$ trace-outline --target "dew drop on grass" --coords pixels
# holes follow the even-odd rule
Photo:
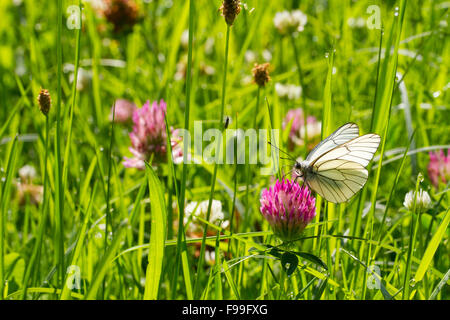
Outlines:
[[[104,150],[104,148],[102,146],[99,148],[100,152],[103,152]]]
[[[325,54],[325,58],[329,59],[327,58],[329,58],[329,53],[327,51]]]
[[[2,182],[5,182],[6,180],[5,176],[4,178],[3,176],[1,179]]]

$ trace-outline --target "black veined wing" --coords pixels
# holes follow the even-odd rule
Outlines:
[[[312,168],[306,179],[306,183],[314,190],[327,200],[331,202],[338,203],[346,201],[349,199],[363,187],[367,180],[368,176],[368,172],[365,168],[372,158],[378,147],[380,142],[380,136],[373,134],[367,134],[363,136],[356,137],[326,151],[317,157],[309,164]],[[339,140],[339,128],[330,137],[337,133],[338,135],[331,139],[335,144]]]
[[[324,162],[322,164],[317,170],[313,168],[313,173],[309,175],[306,181],[309,187],[316,191],[319,194],[328,201],[335,203],[344,202],[348,200],[362,188],[366,182],[368,177],[368,171],[363,166],[358,163],[346,160],[337,159]]]
[[[319,143],[307,156],[306,161],[312,162],[325,153],[330,150],[342,144],[359,136],[359,128],[357,124],[353,123],[347,123],[339,128],[335,131],[329,136]]]

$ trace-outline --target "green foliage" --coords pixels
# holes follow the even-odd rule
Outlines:
[[[449,66],[448,9],[443,0],[405,1],[293,1],[247,0],[230,28],[218,11],[220,0],[162,1],[136,1],[141,20],[126,32],[117,33],[99,10],[80,0],[26,1],[0,1],[0,299],[424,299],[450,299],[449,218],[450,196],[448,179],[434,187],[428,174],[429,152],[450,149],[448,73]],[[282,124],[288,110],[302,107],[305,114],[322,121],[322,138],[346,122],[358,123],[361,134],[376,132],[382,136],[382,144],[369,168],[369,179],[363,190],[348,202],[335,205],[317,197],[317,215],[297,241],[281,245],[259,212],[261,192],[293,167],[291,161],[280,158],[281,170],[272,176],[261,175],[262,164],[180,164],[171,157],[173,129],[187,128],[194,139],[194,121],[202,121],[204,133],[208,128],[223,131],[224,116],[229,116],[229,128],[280,129],[279,147],[294,158],[303,157],[321,140],[307,132],[306,145],[291,143],[289,133],[293,122]],[[146,159],[152,165],[144,170],[123,167],[123,157],[129,157],[131,122],[111,124],[111,108],[117,99],[128,99],[140,107],[147,101],[166,100],[167,157]],[[273,25],[277,11],[300,9],[309,17],[302,33],[282,36]],[[432,205],[420,215],[403,207],[405,193],[416,188],[428,191]],[[270,62],[271,81],[260,89],[251,79],[254,63]],[[275,83],[302,85],[300,98],[282,98],[275,89]],[[53,103],[47,118],[40,113],[36,98],[40,88],[48,89]],[[69,5],[82,7],[82,29],[67,28]],[[196,217],[184,215],[186,207],[193,202],[207,201],[207,214]],[[367,26],[369,5],[379,6],[382,30]],[[80,267],[80,287],[67,287],[70,266]],[[220,200],[225,221],[208,221],[213,214],[213,200]],[[31,164],[38,173],[29,180],[19,177],[19,169]],[[425,179],[416,181],[419,171]]]

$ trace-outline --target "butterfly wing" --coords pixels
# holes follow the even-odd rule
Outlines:
[[[334,148],[329,150],[321,155],[311,162],[311,166],[315,166],[318,168],[320,164],[331,160],[346,160],[358,163],[364,167],[369,163],[378,148],[380,141],[380,136],[376,134],[368,134],[361,136],[357,137],[338,146]]]
[[[329,136],[318,144],[307,156],[306,161],[311,162],[315,160],[322,155],[328,151],[342,144],[359,136],[359,128],[357,124],[353,123],[347,123],[339,128],[335,131]]]
[[[360,190],[366,182],[368,177],[368,171],[363,166],[358,163],[346,160],[330,160],[325,162],[324,162],[316,169],[314,168],[313,173],[309,175],[306,181],[309,187],[315,191],[328,201],[335,203],[345,202]]]
[[[368,176],[368,172],[365,168],[372,158],[378,147],[380,142],[380,136],[373,134],[368,134],[353,139],[325,152],[311,163],[312,171],[308,176],[306,181],[309,186],[327,200],[331,202],[338,203],[346,201],[349,199],[363,187],[367,180]]]

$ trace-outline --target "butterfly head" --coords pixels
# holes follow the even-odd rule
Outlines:
[[[294,166],[294,170],[296,171],[297,176],[305,180],[308,175],[309,171],[311,168],[311,166],[305,161],[297,161]]]

